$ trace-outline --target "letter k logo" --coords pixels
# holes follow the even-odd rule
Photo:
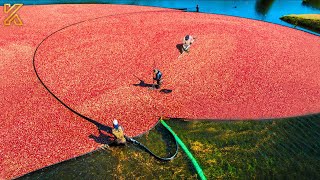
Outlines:
[[[24,5],[22,4],[15,4],[12,6],[9,4],[4,4],[4,13],[9,14],[7,18],[4,21],[4,25],[8,26],[12,24],[10,23],[14,22],[15,25],[22,26],[23,24],[20,18],[17,13],[17,11]]]

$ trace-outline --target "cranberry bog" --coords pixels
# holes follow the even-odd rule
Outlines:
[[[300,116],[318,113],[320,108],[319,97],[320,37],[278,25],[241,18],[217,15],[184,12],[159,8],[117,5],[52,5],[48,6],[26,6],[18,12],[23,19],[24,26],[15,26],[1,27],[0,56],[1,54],[1,119],[0,178],[13,178],[27,173],[98,149],[103,144],[90,137],[99,135],[97,126],[110,127],[113,118],[117,118],[128,136],[136,136],[146,132],[154,126],[160,117],[199,119],[240,120],[259,120]],[[163,93],[141,85],[142,80],[145,84],[152,84],[152,68],[159,68],[163,73],[164,82],[162,88],[171,93]],[[189,53],[185,53],[179,58],[179,45],[186,34],[196,35],[196,40]]]

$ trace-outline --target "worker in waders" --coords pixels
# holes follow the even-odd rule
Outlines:
[[[162,74],[158,69],[154,69],[154,75],[153,80],[156,80],[157,84],[155,86],[156,89],[159,89],[161,87],[162,81]]]
[[[182,47],[183,51],[188,52],[189,52],[190,47],[192,43],[193,43],[195,38],[190,35],[186,35],[183,39],[183,43]]]
[[[115,137],[115,144],[118,145],[125,145],[126,141],[124,134],[124,130],[123,130],[122,126],[119,125],[117,120],[115,118],[113,121],[113,126],[112,133]]]

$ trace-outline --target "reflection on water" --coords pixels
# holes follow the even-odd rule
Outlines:
[[[260,14],[265,15],[267,14],[271,7],[274,2],[274,0],[257,0],[256,3],[255,8],[256,12]]]
[[[302,4],[308,6],[315,8],[316,8],[320,9],[320,0],[303,0]]]

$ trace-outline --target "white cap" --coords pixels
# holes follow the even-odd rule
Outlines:
[[[113,125],[117,126],[118,124],[118,122],[115,118],[113,121]]]

